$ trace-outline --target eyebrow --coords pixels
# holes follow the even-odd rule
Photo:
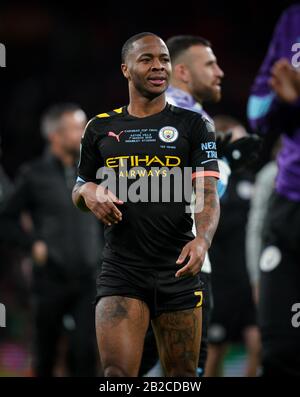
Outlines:
[[[210,59],[212,60],[208,60],[205,64],[207,65],[217,63],[217,59]]]
[[[152,57],[155,56],[151,53],[143,53],[139,55],[138,58],[140,58],[144,56]],[[159,56],[166,56],[170,57],[168,53],[163,53],[159,54]]]

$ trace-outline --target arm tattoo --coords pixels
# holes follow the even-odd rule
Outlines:
[[[203,208],[201,212],[195,212],[195,223],[197,235],[203,238],[207,241],[208,247],[210,247],[212,240],[218,224],[220,212],[219,201],[216,188],[216,179],[213,177],[204,177],[204,203]],[[200,193],[196,190],[196,196],[199,200]],[[203,192],[201,192],[202,196],[203,198]]]

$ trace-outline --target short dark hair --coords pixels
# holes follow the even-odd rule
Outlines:
[[[51,106],[48,108],[46,110],[43,114],[41,118],[41,129],[42,135],[46,138],[53,131],[57,128],[58,123],[63,115],[66,113],[73,112],[80,110],[83,111],[81,107],[78,105],[74,103],[60,103]]]
[[[143,33],[139,33],[130,37],[124,44],[121,51],[121,57],[122,63],[125,63],[126,59],[127,56],[131,49],[133,43],[142,38],[148,36],[154,36],[159,38],[156,34],[149,32],[141,32]]]
[[[185,51],[189,49],[191,46],[198,45],[202,45],[207,47],[211,47],[211,43],[206,39],[200,36],[186,35],[177,35],[179,36],[174,36],[170,38],[166,41],[166,44],[169,50],[171,61],[174,62],[178,57],[180,55]]]

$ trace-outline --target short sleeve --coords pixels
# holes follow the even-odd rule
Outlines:
[[[90,120],[85,129],[83,136],[81,140],[80,153],[80,158],[78,166],[78,176],[80,181],[87,182],[96,182],[96,175],[99,168],[103,166],[103,160],[97,145],[97,132],[95,128],[95,123],[94,119]]]
[[[190,158],[192,170],[193,172],[192,177],[203,176],[211,176],[219,178],[219,173],[217,153],[215,135],[215,130],[213,124],[205,118],[197,115],[191,124],[192,127],[190,131],[191,149]]]

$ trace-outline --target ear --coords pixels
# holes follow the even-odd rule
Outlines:
[[[189,70],[186,66],[185,64],[176,64],[173,68],[173,74],[176,79],[183,82],[184,83],[189,83],[190,79],[190,74]]]
[[[125,64],[121,64],[121,69],[123,74],[126,79],[129,79],[130,75],[129,71],[128,70],[128,66]]]

